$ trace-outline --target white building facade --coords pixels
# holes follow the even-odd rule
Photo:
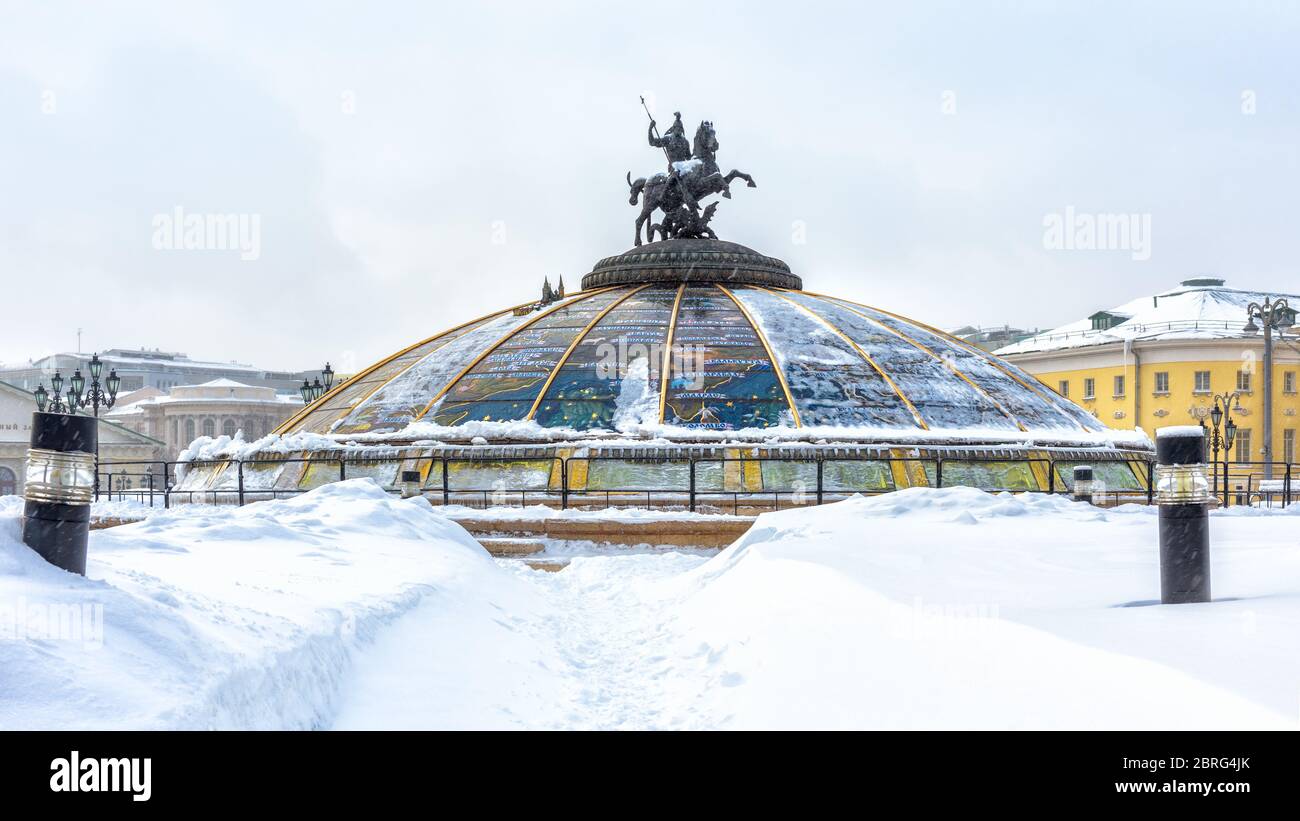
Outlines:
[[[277,394],[272,387],[252,386],[227,379],[217,379],[202,384],[175,386],[167,395],[145,390],[145,398],[116,407],[107,414],[107,418],[132,430],[161,441],[170,460],[199,436],[233,436],[242,430],[245,440],[252,441],[266,435],[303,407],[300,397]]]

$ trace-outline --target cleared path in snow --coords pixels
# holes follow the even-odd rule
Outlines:
[[[1153,509],[1101,510],[1061,498],[997,496],[956,488],[908,491],[764,517],[734,546],[713,559],[674,553],[578,558],[562,573],[547,574],[504,563],[488,587],[452,585],[376,634],[376,643],[358,649],[340,692],[336,728],[1172,728],[1295,728],[1300,670],[1300,557],[1291,516],[1214,516],[1215,603],[1202,605],[1146,606],[1158,589]]]
[[[561,573],[535,572],[514,561],[500,563],[516,578],[509,605],[450,602],[438,595],[393,624],[357,657],[334,727],[338,729],[387,728],[525,728],[622,729],[688,726],[680,709],[667,714],[663,682],[678,672],[668,651],[663,598],[654,591],[663,582],[707,561],[703,555],[649,554],[576,559]]]

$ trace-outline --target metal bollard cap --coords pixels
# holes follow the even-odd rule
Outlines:
[[[1205,461],[1204,453],[1205,431],[1200,425],[1174,426],[1159,428],[1156,432],[1156,453],[1158,465],[1176,465],[1199,464]]]
[[[97,420],[90,416],[35,412],[33,418],[30,445],[31,449],[61,452],[95,453],[97,444]]]

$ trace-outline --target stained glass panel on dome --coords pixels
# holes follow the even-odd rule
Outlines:
[[[1024,425],[1035,428],[1079,430],[1080,424],[1076,419],[1063,411],[1062,406],[1048,397],[1045,389],[1040,392],[1019,383],[1005,372],[992,364],[986,357],[931,331],[877,310],[836,299],[835,302],[843,304],[913,339],[950,360],[954,367],[979,384],[981,388],[996,400]]]
[[[677,292],[677,287],[655,287],[640,291],[620,303],[601,319],[574,349],[556,375],[534,417],[544,427],[571,427],[577,429],[612,428],[618,423],[643,421],[657,423],[661,365],[667,332]]]
[[[510,335],[455,382],[429,418],[440,425],[454,425],[472,421],[509,421],[525,419],[546,381],[568,348],[602,311],[627,294],[630,289],[620,288],[602,292],[554,311]]]
[[[851,344],[822,321],[779,295],[754,288],[738,288],[732,292],[746,307],[759,325],[781,365],[804,426],[826,425],[907,428],[919,427],[915,416],[889,384]]]
[[[395,356],[379,365],[368,373],[364,373],[340,386],[338,390],[327,397],[322,404],[293,426],[293,430],[300,430],[318,433],[329,433],[332,425],[347,416],[357,405],[371,397],[376,391],[416,362],[490,321],[503,315],[499,314],[483,318],[464,327],[444,333]],[[374,421],[366,419],[367,424]]]
[[[517,317],[507,313],[459,333],[446,344],[434,348],[407,370],[383,385],[354,409],[332,432],[339,433],[382,432],[400,430],[413,420],[451,379],[501,336],[527,322],[529,317]]]
[[[967,428],[1019,430],[1017,424],[984,393],[958,376],[941,360],[833,300],[826,300],[791,291],[788,296],[837,327],[866,351],[917,409],[930,428],[950,429]]]
[[[785,419],[791,425],[789,407],[777,375],[756,331],[735,303],[717,286],[693,286],[686,289],[683,295],[672,338],[673,353],[664,413],[664,423],[686,427],[725,430],[776,426]]]

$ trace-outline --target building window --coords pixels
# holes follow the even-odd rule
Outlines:
[[[9,496],[17,494],[17,478],[15,473],[10,469],[6,467],[0,467],[0,496]]]
[[[1069,398],[1069,380],[1060,380],[1058,383],[1058,393],[1063,397]]]
[[[234,437],[237,431],[237,427],[235,421],[227,418],[223,423],[222,428],[222,435],[232,437]]]
[[[184,444],[187,446],[196,438],[195,423],[193,419],[187,419],[184,424],[185,430],[185,437]]]
[[[215,422],[211,419],[203,419],[202,426],[203,435],[210,438],[215,437]]]
[[[1113,395],[1116,399],[1125,395],[1125,376],[1121,375],[1114,376],[1113,384],[1114,388]]]
[[[1251,461],[1252,453],[1252,442],[1251,429],[1245,428],[1240,428],[1237,432],[1234,445],[1235,449],[1235,461],[1238,463],[1246,463]]]
[[[1289,394],[1296,394],[1296,373],[1293,371],[1288,371],[1284,373],[1284,393]]]
[[[1237,373],[1237,391],[1247,393],[1251,392],[1251,372],[1240,369]]]
[[[1120,314],[1104,311],[1100,311],[1090,316],[1093,330],[1107,330],[1121,324],[1131,317]]]
[[[1090,400],[1095,398],[1095,378],[1085,378],[1083,381],[1083,398],[1086,400]]]
[[[171,440],[177,443],[180,439],[180,423],[178,419],[173,419],[171,422]]]
[[[1211,388],[1210,371],[1196,371],[1194,375],[1194,393],[1211,393]]]
[[[1168,372],[1156,372],[1154,375],[1154,392],[1157,394],[1169,394],[1169,376]]]
[[[1283,452],[1284,462],[1291,463],[1295,461],[1295,429],[1285,429],[1283,432]]]

